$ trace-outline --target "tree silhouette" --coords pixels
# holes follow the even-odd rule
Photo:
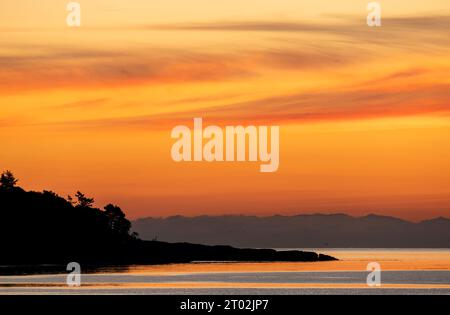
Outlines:
[[[76,206],[77,202],[74,201],[72,196],[70,195],[68,195],[67,198],[67,200],[71,205]]]
[[[136,235],[131,234],[131,224],[120,208],[110,205],[107,212],[94,207],[94,199],[79,191],[72,197],[64,198],[51,191],[26,191],[16,185],[17,180],[10,171],[0,172],[0,247],[2,251],[0,258],[0,264],[11,263],[43,263],[47,262],[64,263],[70,259],[75,261],[106,262],[116,262],[131,259],[128,255],[141,255],[137,252],[132,252],[140,241]]]
[[[75,197],[77,198],[77,202],[75,204],[76,207],[83,208],[89,208],[93,206],[94,202],[94,198],[89,198],[79,191],[76,192]]]
[[[86,196],[78,191],[74,198],[64,198],[51,191],[26,191],[16,185],[17,180],[9,170],[0,175],[0,208],[1,212],[0,223],[0,266],[11,265],[16,273],[18,266],[39,266],[39,271],[43,264],[61,266],[72,260],[87,265],[124,265],[156,263],[184,263],[201,260],[212,261],[316,261],[320,258],[316,253],[288,252],[277,253],[272,250],[240,249],[224,246],[211,247],[192,244],[172,244],[161,242],[140,240],[137,234],[131,232],[131,224],[121,209],[117,205],[109,204],[103,210],[93,207],[94,199]],[[335,260],[327,256],[321,260]]]
[[[0,178],[0,187],[6,189],[10,189],[14,188],[18,181],[14,176],[12,172],[8,170],[4,172],[3,172]]]
[[[130,221],[126,219],[125,215],[121,208],[112,204],[108,204],[108,205],[104,207],[105,213],[108,218],[109,222],[109,226],[113,233],[119,236],[124,236],[129,234],[131,227]]]

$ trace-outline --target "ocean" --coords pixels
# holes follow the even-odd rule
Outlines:
[[[22,269],[20,274],[16,273],[17,266],[0,266],[0,294],[159,294],[229,294],[233,295],[262,294],[282,294],[286,295],[301,294],[450,294],[450,249],[322,249],[303,249],[331,255],[340,260],[331,262],[283,263],[203,262],[187,264],[152,265],[134,265],[122,267],[107,267],[85,270],[82,265],[81,287],[69,287],[66,283],[67,274],[51,271],[53,266],[42,266],[41,270],[33,267],[28,273]],[[366,265],[374,262],[380,265],[381,287],[369,287],[366,282],[369,272]]]

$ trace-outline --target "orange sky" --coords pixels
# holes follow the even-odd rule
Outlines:
[[[78,190],[95,197],[99,207],[110,201],[119,204],[130,217],[237,213],[258,215],[343,212],[356,215],[374,213],[398,216],[414,220],[450,215],[450,4],[447,0],[413,1],[394,0],[382,1],[383,27],[370,29],[366,24],[366,1],[229,0],[225,1],[189,0],[148,1],[140,0],[80,0],[82,11],[82,28],[69,28],[65,25],[67,0],[43,0],[7,0],[0,4],[0,169],[13,169],[25,189],[50,189],[64,196]],[[179,123],[191,126],[193,117],[202,117],[205,125],[281,125],[280,169],[275,173],[259,173],[259,163],[174,163],[170,156],[170,130]]]

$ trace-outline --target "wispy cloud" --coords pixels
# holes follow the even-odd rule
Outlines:
[[[365,19],[358,17],[349,16],[345,17],[340,16],[333,19],[326,19],[319,23],[291,21],[221,21],[197,23],[180,23],[153,25],[144,25],[133,28],[135,29],[177,31],[220,31],[243,32],[298,32],[325,33],[338,34],[352,36],[358,36],[363,30],[366,33],[374,33],[374,29],[367,27]],[[432,15],[428,16],[388,17],[383,18],[383,28],[376,31],[379,33],[385,33],[388,37],[390,31],[405,31],[409,30],[413,32],[418,30],[434,32],[446,32],[450,27],[450,16],[442,15]]]
[[[51,123],[51,125],[63,128],[99,128],[118,129],[125,128],[129,130],[135,128],[141,130],[148,130],[165,128],[182,123],[189,123],[193,117],[202,117],[212,123],[240,124],[243,120],[247,123],[278,123],[282,124],[304,122],[331,121],[393,117],[407,116],[425,114],[439,114],[448,115],[450,111],[450,84],[426,85],[421,87],[389,89],[380,90],[366,87],[361,89],[310,93],[303,93],[270,97],[245,102],[233,103],[212,107],[205,110],[195,110],[181,111],[155,115],[143,115],[110,119],[99,119],[68,121]]]
[[[271,68],[279,70],[297,70],[340,66],[378,56],[385,58],[391,49],[396,49],[403,53],[419,53],[434,54],[450,52],[450,38],[447,33],[450,28],[450,16],[420,16],[418,17],[388,18],[383,19],[383,26],[378,29],[368,28],[363,21],[352,18],[345,18],[339,22],[308,23],[263,21],[257,22],[241,21],[138,26],[127,30],[150,30],[179,32],[190,31],[202,33],[206,31],[257,32],[262,34],[275,33],[271,38],[272,43],[265,42],[258,47],[247,46],[231,49],[224,47],[223,51],[214,52],[197,49],[163,49],[151,46],[124,51],[116,50],[100,50],[78,47],[44,46],[35,44],[31,47],[10,47],[15,53],[0,53],[0,89],[4,92],[30,89],[68,87],[124,86],[138,84],[147,84],[160,83],[164,84],[230,80],[258,76],[263,69]],[[305,36],[316,36],[314,43],[306,44]],[[287,37],[283,35],[292,33],[300,35]],[[106,28],[101,31],[107,32],[115,30]]]
[[[164,114],[135,116],[110,119],[97,119],[53,122],[57,125],[66,126],[158,128],[167,124],[172,124],[198,116],[217,121],[274,121],[278,122],[352,119],[445,112],[449,110],[450,99],[449,82],[434,80],[435,73],[444,78],[449,69],[436,64],[420,62],[415,64],[412,54],[421,56],[417,60],[433,60],[430,56],[440,56],[445,59],[445,52],[450,50],[450,40],[448,33],[450,18],[446,16],[430,16],[426,17],[383,18],[383,28],[373,29],[349,17],[342,23],[248,22],[224,22],[179,24],[143,26],[137,29],[181,32],[185,31],[204,32],[208,31],[257,32],[263,35],[260,46],[241,45],[208,51],[194,48],[148,49],[149,45],[124,51],[116,50],[100,50],[77,47],[38,46],[30,53],[26,46],[10,48],[18,53],[0,53],[0,91],[6,93],[19,90],[36,89],[71,88],[124,87],[142,84],[150,86],[160,84],[187,84],[209,82],[215,83],[235,80],[238,84],[253,79],[267,79],[273,72],[292,71],[302,80],[305,72],[324,79],[335,70],[344,69],[347,76],[340,85],[330,86],[323,92],[318,85],[315,90],[299,93],[272,91],[273,97],[257,98],[250,101],[238,102],[224,93],[218,96],[208,95],[209,91],[193,92],[191,96],[178,100],[169,98],[165,101],[160,99],[158,104],[173,104],[206,102],[217,104],[204,109],[174,112],[169,107]],[[102,96],[57,105],[58,109],[80,109],[99,108],[111,100]],[[363,83],[349,70],[356,69],[355,65],[365,66],[370,63],[371,69],[376,65],[382,66],[376,75],[368,69],[368,79]],[[390,62],[392,50],[396,50],[396,57],[408,61],[399,69],[391,69],[384,64]],[[314,40],[304,44],[303,37],[290,36],[297,33],[313,36]],[[227,94],[236,95],[235,88]],[[375,50],[372,44],[378,45]]]
[[[126,53],[104,51],[79,50],[75,52],[61,52],[58,47],[54,53],[51,49],[46,55],[8,56],[0,56],[0,65],[2,69],[0,76],[0,90],[9,91],[30,89],[67,87],[71,88],[101,86],[126,86],[135,84],[209,82],[239,79],[256,76],[264,69],[293,70],[320,68],[334,66],[338,66],[358,60],[356,56],[345,54],[341,52],[331,53],[323,48],[316,48],[310,51],[302,49],[296,51],[291,48],[265,48],[225,53],[211,53],[180,50],[155,50],[149,53],[140,51],[134,51]]]
[[[66,103],[53,106],[50,106],[51,109],[69,110],[88,109],[97,109],[100,107],[105,105],[110,99],[111,98],[98,98],[96,99],[82,100],[74,102]]]

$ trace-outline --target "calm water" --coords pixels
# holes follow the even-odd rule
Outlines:
[[[147,266],[129,266],[122,268],[106,268],[87,271],[83,270],[81,288],[70,288],[65,285],[66,274],[52,274],[45,270],[55,270],[55,266],[43,266],[37,269],[30,269],[30,275],[11,275],[17,269],[12,266],[0,266],[0,294],[318,294],[450,294],[450,249],[310,249],[314,251],[331,255],[340,260],[335,262],[297,263],[202,263]],[[365,284],[368,273],[366,267],[368,262],[378,262],[382,269],[382,287],[376,289],[370,288]]]

